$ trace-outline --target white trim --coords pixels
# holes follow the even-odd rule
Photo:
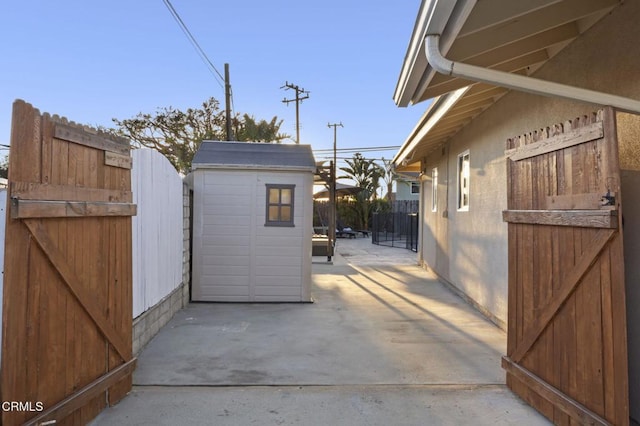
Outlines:
[[[470,153],[469,148],[458,155],[456,161],[457,165],[456,168],[457,172],[456,185],[456,203],[457,211],[462,212],[469,211],[470,201],[470,157]],[[462,192],[462,182],[461,178],[463,171],[461,169],[462,161],[464,161],[464,157],[467,157],[467,162],[466,176],[463,177],[466,179],[466,192],[467,198],[465,204],[463,198],[461,198]]]
[[[436,98],[419,121],[392,161],[395,165],[400,165],[430,131],[470,88],[470,86],[468,86]]]
[[[397,106],[405,107],[416,103],[435,74],[435,70],[431,69],[421,52],[424,44],[424,39],[427,34],[443,34],[443,48],[446,43],[446,52],[449,49],[478,0],[424,0],[421,5],[399,77],[394,94],[394,100]]]
[[[438,193],[437,189],[438,185],[438,167],[434,167],[432,170],[431,189],[431,212],[438,212]]]

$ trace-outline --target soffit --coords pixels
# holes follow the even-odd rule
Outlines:
[[[440,44],[444,55],[449,60],[522,75],[531,75],[572,41],[620,4],[621,0],[478,0],[462,23],[455,20],[455,9],[443,33],[449,41]],[[403,68],[411,69],[403,75],[396,91],[396,103],[402,106],[440,97],[469,86],[468,90],[445,112],[426,134],[421,132],[419,144],[413,140],[419,133],[416,129],[395,158],[403,161],[406,168],[444,143],[478,115],[488,108],[509,90],[498,87],[435,73],[426,62],[410,58],[408,51]],[[417,55],[424,55],[424,40],[412,40],[411,44],[420,44],[420,48],[413,51]],[[421,32],[414,28],[414,38],[423,36]],[[410,152],[406,149],[409,144],[414,145]]]

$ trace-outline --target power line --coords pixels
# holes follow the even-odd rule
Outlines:
[[[216,77],[216,80],[224,91],[224,78],[210,60],[199,44],[177,12],[169,0],[162,0],[170,12],[174,19],[179,25],[183,32],[207,66],[212,74]]]

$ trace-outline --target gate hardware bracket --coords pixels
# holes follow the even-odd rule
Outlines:
[[[602,197],[601,202],[601,206],[615,206],[615,193],[612,195],[610,191],[607,191],[607,194]]]

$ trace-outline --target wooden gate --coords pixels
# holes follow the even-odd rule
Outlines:
[[[519,137],[507,140],[508,210],[503,212],[503,218],[508,223],[509,279],[508,312],[508,348],[502,364],[507,373],[507,384],[517,394],[557,424],[629,424],[625,297],[622,234],[622,219],[615,111],[609,108],[594,114]]]
[[[130,154],[128,141],[117,140],[46,114],[42,115],[29,104],[16,100],[13,109],[9,180],[9,204],[6,230],[1,379],[2,400],[17,403],[9,410],[3,405],[3,425],[32,424],[56,420],[56,424],[84,425],[107,405],[119,401],[131,388],[131,374],[136,364],[132,354],[132,312],[131,217],[136,210],[130,189]]]

